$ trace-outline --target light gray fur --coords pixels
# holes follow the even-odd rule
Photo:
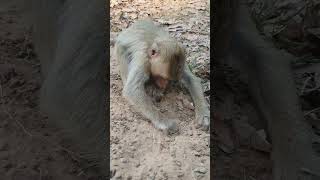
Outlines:
[[[156,39],[164,39],[173,40],[167,32],[157,26],[150,20],[139,20],[130,27],[119,34],[116,41],[115,48],[115,54],[120,66],[120,72],[124,87],[123,90],[123,94],[129,102],[134,107],[153,123],[156,128],[169,131],[176,131],[177,129],[176,120],[168,119],[162,115],[152,102],[151,98],[146,94],[145,87],[145,83],[150,79],[150,71],[148,68],[148,56],[147,51]],[[181,81],[189,91],[195,104],[196,118],[196,124],[206,129],[209,127],[210,113],[207,103],[206,103],[201,85],[200,79],[194,76],[185,64]]]

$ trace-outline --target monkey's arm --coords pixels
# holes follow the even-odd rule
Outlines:
[[[123,93],[124,97],[128,100],[130,104],[136,108],[139,111],[147,118],[152,121],[152,122],[156,128],[164,130],[172,131],[176,131],[177,126],[175,121],[161,118],[161,115],[159,111],[154,105],[152,102],[151,97],[148,96],[145,91],[145,87],[144,86],[149,77],[144,71],[144,66],[134,65],[134,66],[130,68],[130,70],[128,74],[127,81],[124,86]]]
[[[188,89],[193,100],[195,106],[196,118],[196,123],[199,128],[199,126],[205,129],[208,129],[209,125],[210,117],[210,113],[209,108],[204,97],[204,95],[201,84],[201,80],[192,73],[187,65],[185,65],[181,81],[184,86]]]

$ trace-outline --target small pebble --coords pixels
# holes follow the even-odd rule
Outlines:
[[[182,172],[178,172],[178,175],[176,175],[180,178],[184,176],[184,173]]]
[[[181,166],[181,162],[177,160],[175,160],[175,162],[180,168]]]
[[[119,160],[123,163],[127,163],[129,161],[127,159],[123,158],[122,158]]]
[[[189,102],[187,99],[183,99],[183,102],[184,106],[191,110],[194,110],[194,107],[193,103]]]
[[[207,173],[207,169],[203,167],[198,167],[194,169],[194,172],[197,173],[203,174]]]

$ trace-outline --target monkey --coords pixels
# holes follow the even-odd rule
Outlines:
[[[182,44],[170,36],[169,33],[156,24],[150,19],[142,19],[132,24],[129,28],[122,31],[118,36],[115,43],[115,56],[119,63],[120,70],[120,74],[123,84],[123,95],[134,108],[151,121],[155,128],[171,133],[178,131],[177,122],[173,119],[169,119],[163,116],[156,108],[151,99],[145,92],[145,82],[152,81],[160,89],[166,89],[169,82],[179,82],[183,84],[190,93],[195,105],[196,118],[195,119],[196,127],[207,130],[209,126],[210,116],[209,108],[204,97],[200,79],[193,74],[185,62],[186,60],[186,52]]]

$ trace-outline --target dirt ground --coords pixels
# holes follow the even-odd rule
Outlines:
[[[180,134],[169,136],[153,128],[152,124],[132,109],[121,95],[122,86],[115,59],[111,58],[110,64],[111,72],[110,78],[111,156],[111,171],[114,179],[201,179],[206,180],[211,178],[218,180],[271,180],[271,161],[269,157],[268,147],[244,142],[241,139],[247,130],[261,133],[262,124],[254,124],[255,130],[245,127],[235,129],[237,122],[254,122],[259,118],[255,112],[245,84],[241,81],[238,72],[228,67],[223,69],[227,77],[214,82],[216,111],[222,116],[216,121],[215,133],[211,135],[215,142],[211,146],[211,155],[209,148],[209,133],[193,128],[194,111],[191,99],[188,93],[182,88],[175,86],[166,92],[158,106],[164,113],[179,119]],[[46,117],[39,112],[38,97],[41,80],[39,62],[34,53],[32,42],[28,28],[23,24],[20,11],[12,6],[9,10],[0,5],[0,179],[7,180],[92,180],[96,179],[89,169],[81,168],[78,157],[69,150],[67,143],[63,142],[56,130],[48,125]],[[210,87],[209,74],[210,54],[209,1],[199,0],[186,0],[182,1],[160,0],[151,1],[137,0],[117,1],[111,0],[111,52],[113,48],[113,42],[118,32],[127,27],[138,18],[149,16],[154,17],[156,22],[163,25],[169,32],[186,46],[188,57],[187,61],[194,73],[203,79],[203,85],[208,103]],[[302,103],[302,107],[317,134],[320,135],[319,91],[320,73],[315,67],[301,68],[296,78]],[[320,152],[320,139],[318,135],[314,147]],[[213,156],[214,162],[210,163],[209,156]],[[318,53],[318,45],[313,50]],[[213,170],[210,173],[210,165]]]
[[[210,164],[209,133],[194,128],[193,121],[195,115],[193,111],[186,107],[190,107],[192,110],[191,99],[183,92],[177,93],[174,88],[167,92],[159,104],[161,111],[179,119],[179,127],[180,133],[177,135],[167,136],[163,133],[155,129],[150,122],[149,122],[131,108],[121,94],[123,87],[116,66],[116,61],[112,58],[111,65],[111,98],[110,103],[111,117],[111,169],[114,179],[191,179],[209,179],[210,171]]]
[[[0,174],[1,180],[81,180],[96,179],[94,175],[87,172],[88,169],[81,169],[78,159],[68,148],[67,144],[62,142],[55,128],[49,128],[46,117],[39,113],[38,98],[41,79],[39,62],[34,53],[29,31],[22,21],[22,16],[20,10],[12,6],[8,9],[1,5],[0,10]]]
[[[121,94],[123,88],[118,69],[118,63],[112,55],[111,59],[110,72],[111,72],[110,81],[111,88],[110,92],[111,132],[111,169],[114,179],[175,179],[192,180],[197,179],[210,180],[210,162],[209,133],[196,129],[193,122],[195,117],[194,109],[191,98],[186,90],[182,89],[179,85],[173,86],[165,92],[163,97],[160,102],[156,104],[160,109],[164,113],[171,117],[178,118],[179,134],[168,136],[164,133],[154,128],[152,124],[131,107]],[[163,25],[178,39],[183,43],[190,45],[187,50],[194,56],[187,58],[204,80],[204,85],[209,86],[209,28],[209,11],[207,2],[199,1],[130,1],[125,1],[119,2],[111,1],[111,53],[113,53],[113,42],[118,32],[127,27],[136,20],[147,16],[148,13],[158,23]],[[182,13],[193,14],[194,18],[188,23],[186,17],[177,12],[181,10]],[[198,10],[193,7],[198,7]]]

